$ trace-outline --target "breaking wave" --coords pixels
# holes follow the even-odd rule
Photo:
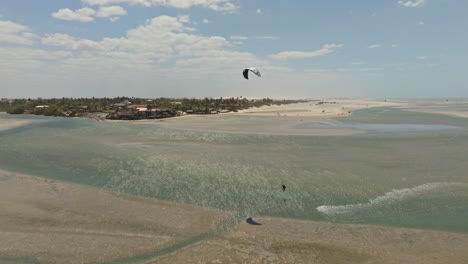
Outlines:
[[[393,190],[375,198],[371,199],[366,203],[343,205],[336,206],[330,205],[325,205],[319,206],[315,209],[321,213],[328,216],[333,216],[337,215],[350,213],[358,210],[371,208],[372,207],[385,204],[390,204],[394,203],[426,193],[437,189],[441,189],[460,185],[459,183],[443,182],[438,182],[434,183],[428,183],[416,186],[412,188],[396,189]]]

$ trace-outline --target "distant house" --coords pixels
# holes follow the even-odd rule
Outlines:
[[[37,105],[39,106],[35,106],[35,109],[40,109],[49,108],[49,106],[47,105]]]
[[[116,118],[114,119],[127,120],[136,120],[140,118],[136,115],[136,114],[128,112],[121,112],[116,114]]]
[[[118,110],[126,108],[127,105],[123,103],[116,103],[111,105],[112,109]]]
[[[137,110],[139,108],[145,108],[146,110],[147,106],[148,105],[144,105],[138,104],[140,105],[132,105],[128,106],[129,109],[133,109]]]

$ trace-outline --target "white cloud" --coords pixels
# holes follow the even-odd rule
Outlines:
[[[124,9],[120,6],[102,6],[104,7],[100,7],[96,14],[97,17],[107,17],[122,16],[127,14],[126,10]]]
[[[420,0],[408,1],[404,1],[400,0],[399,2],[398,0],[398,4],[405,7],[412,7],[410,8],[420,7],[424,6],[427,2],[427,0]]]
[[[417,58],[420,60],[424,60],[428,57],[426,56],[418,56]]]
[[[205,17],[202,21],[202,23],[207,24],[211,22],[206,18]]]
[[[100,41],[96,41],[85,39],[77,39],[65,34],[54,34],[48,35],[41,39],[44,45],[64,47],[71,50],[87,52],[91,51],[103,56],[109,56],[110,53],[116,52],[130,56],[140,56],[158,60],[188,56],[202,56],[206,51],[227,48],[230,44],[225,38],[218,36],[208,37],[192,34],[194,29],[188,26],[191,23],[189,17],[185,16],[176,17],[164,16],[160,16],[147,21],[145,25],[132,29],[128,31],[126,37],[116,38],[105,38]]]
[[[215,11],[230,12],[237,10],[238,6],[234,5],[230,0],[80,0],[84,3],[90,5],[100,5],[102,6],[114,4],[121,4],[126,3],[132,5],[139,5],[147,7],[154,6],[165,6],[175,8],[183,9],[187,9],[196,6],[213,10]]]
[[[112,17],[108,19],[112,22],[116,22],[119,18],[120,17]]]
[[[75,11],[68,8],[61,9],[51,15],[55,18],[63,20],[72,21],[77,21],[85,23],[94,21],[94,17],[104,17],[102,18],[113,17],[109,20],[113,22],[117,20],[116,16],[122,16],[127,14],[126,10],[120,6],[101,6],[97,11],[91,8],[87,7],[76,10]]]
[[[422,25],[426,24],[422,21],[421,21],[417,24]]]
[[[241,36],[237,35],[235,36],[231,36],[230,39],[235,40],[246,40],[249,38],[246,36]]]
[[[52,34],[42,37],[42,44],[48,46],[43,50],[28,48],[21,49],[0,47],[0,78],[5,89],[1,91],[4,96],[21,97],[104,96],[114,96],[123,95],[143,97],[173,97],[247,95],[262,97],[266,96],[316,96],[325,90],[329,96],[334,91],[339,95],[344,96],[336,90],[343,85],[335,78],[335,73],[308,73],[293,71],[285,67],[276,65],[268,60],[258,58],[255,54],[233,50],[233,40],[214,35],[203,36],[195,31],[189,17],[179,17],[161,16],[149,20],[144,24],[129,30],[122,36],[90,40],[64,34]],[[264,73],[264,77],[257,82],[245,82],[240,73],[240,68],[255,65]],[[285,92],[284,88],[291,83],[292,78],[295,83],[295,89]],[[338,48],[342,45],[324,45],[325,48]],[[314,90],[311,86],[321,87]]]
[[[394,48],[398,47],[398,44],[392,44],[391,47]]]
[[[0,57],[3,60],[15,59],[26,60],[38,59],[41,60],[52,60],[64,58],[72,56],[70,52],[62,51],[51,51],[36,49],[25,48],[13,47],[0,47]]]
[[[262,11],[259,7],[256,11],[257,14],[262,14]]]
[[[95,21],[93,17],[96,13],[97,12],[93,9],[85,7],[74,11],[68,8],[61,9],[56,12],[52,13],[52,17],[62,20],[73,21],[85,22],[90,22]]]
[[[58,34],[53,34],[47,35],[42,38],[42,44],[52,46],[56,46],[68,48],[68,49],[78,51],[90,50],[94,51],[99,50],[104,50],[105,48],[101,43],[90,40],[84,39],[78,40],[66,34],[56,33]]]
[[[9,43],[16,44],[31,45],[33,44],[33,40],[36,36],[30,32],[30,28],[26,26],[9,21],[0,21],[0,43]]]
[[[323,48],[328,49],[334,49],[341,48],[345,45],[341,44],[337,44],[331,43],[333,44],[327,44],[323,45]]]
[[[333,53],[336,49],[341,48],[344,46],[341,44],[324,44],[321,49],[308,52],[298,51],[288,51],[282,52],[275,54],[270,55],[270,58],[275,59],[302,59],[315,57],[327,55]]]
[[[383,47],[379,44],[371,44],[373,45],[369,45],[368,48],[373,49],[379,48]]]

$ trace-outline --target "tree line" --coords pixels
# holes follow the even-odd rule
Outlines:
[[[269,98],[257,99],[249,99],[241,97],[219,98],[163,98],[142,98],[130,97],[98,98],[68,98],[64,97],[45,99],[40,98],[34,99],[2,99],[0,102],[0,111],[12,114],[31,114],[51,116],[81,116],[91,112],[114,113],[118,111],[136,111],[129,106],[136,105],[142,105],[149,109],[166,109],[172,111],[180,111],[185,112],[189,111],[204,112],[208,113],[221,110],[234,111],[267,105],[276,105],[303,102],[306,100],[274,100]]]

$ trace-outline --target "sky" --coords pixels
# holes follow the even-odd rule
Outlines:
[[[288,98],[363,97],[381,98],[468,97],[468,0],[358,0],[354,1],[304,0],[43,0],[1,0],[0,5],[0,97],[12,98],[89,97],[211,97],[230,96]],[[256,67],[263,77],[252,76],[248,81],[242,78],[242,70],[247,67]]]

